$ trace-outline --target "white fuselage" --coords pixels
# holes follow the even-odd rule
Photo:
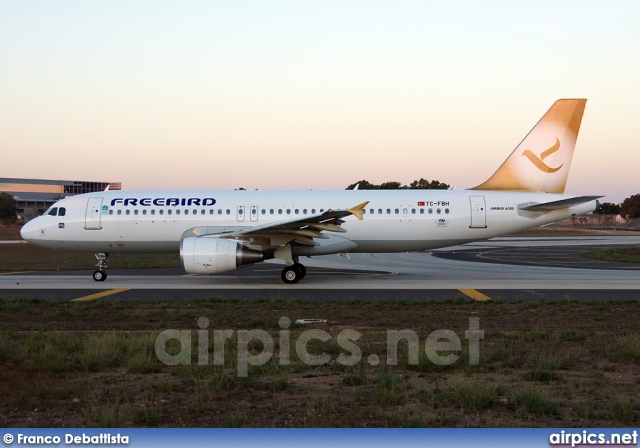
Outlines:
[[[567,208],[544,212],[520,211],[519,206],[534,203],[544,203],[574,197],[569,195],[468,190],[453,191],[447,190],[343,190],[331,191],[109,191],[79,195],[64,199],[53,205],[57,210],[64,209],[64,216],[46,214],[27,223],[22,230],[23,238],[35,245],[53,249],[109,253],[136,253],[178,252],[182,238],[201,234],[215,234],[293,219],[330,210],[345,210],[369,200],[362,221],[353,216],[344,217],[344,233],[332,234],[315,247],[293,248],[294,255],[317,255],[340,252],[395,252],[424,250],[454,245],[513,233],[596,210],[596,200]]]

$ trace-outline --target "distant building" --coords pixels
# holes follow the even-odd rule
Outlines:
[[[27,220],[42,214],[53,204],[59,200],[69,196],[85,193],[104,191],[108,186],[110,190],[121,190],[121,182],[104,182],[82,181],[54,180],[30,179],[8,178],[0,178],[0,193],[6,193],[12,195],[15,199],[18,210],[18,214],[22,219]]]

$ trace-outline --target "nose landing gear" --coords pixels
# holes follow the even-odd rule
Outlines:
[[[93,274],[93,279],[98,282],[105,281],[107,277],[107,273],[106,270],[107,266],[108,254],[104,253],[98,253],[94,255],[98,261],[96,265],[98,269]]]

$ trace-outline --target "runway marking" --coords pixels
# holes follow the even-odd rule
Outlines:
[[[485,295],[474,289],[459,289],[459,291],[477,301],[487,301],[492,300],[491,298]]]
[[[70,300],[73,301],[88,301],[93,300],[111,295],[123,292],[129,290],[128,288],[119,288],[121,289],[116,289],[100,292],[102,293],[97,293],[74,299]]]
[[[22,274],[34,272],[36,271],[18,271],[16,272],[8,272],[0,273],[0,275],[9,275]]]

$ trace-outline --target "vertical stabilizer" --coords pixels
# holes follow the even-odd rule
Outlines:
[[[587,99],[561,99],[555,102],[552,106],[494,174],[486,182],[471,189],[473,190],[492,190],[564,193],[573,154]]]

